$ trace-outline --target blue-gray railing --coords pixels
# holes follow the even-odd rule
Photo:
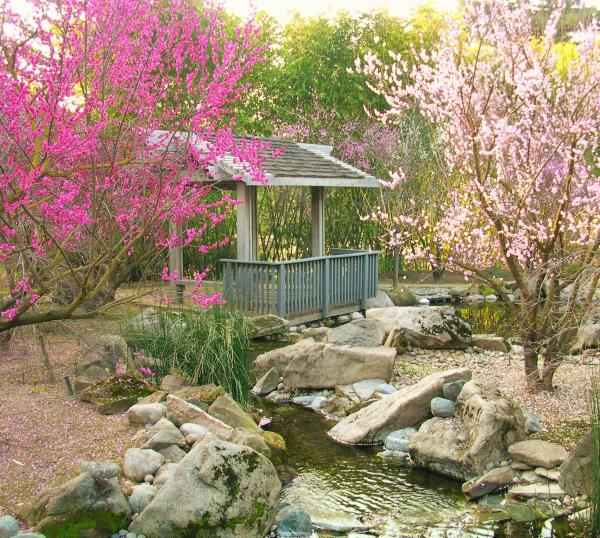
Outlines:
[[[222,260],[224,267],[224,292],[227,300],[241,310],[251,315],[273,314],[290,319],[314,320],[366,308],[367,299],[376,295],[378,280],[378,252],[341,249],[332,249],[331,256],[317,257],[277,262],[261,261],[243,261],[230,259]]]

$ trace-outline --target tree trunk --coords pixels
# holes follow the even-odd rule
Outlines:
[[[47,374],[47,382],[50,384],[54,384],[56,380],[52,365],[47,351],[45,339],[38,327],[34,326],[33,331],[38,344],[43,364]]]
[[[527,387],[530,392],[538,392],[542,387],[542,382],[538,366],[538,345],[537,345],[535,329],[532,326],[527,332],[525,336],[523,345],[524,349],[524,367]]]

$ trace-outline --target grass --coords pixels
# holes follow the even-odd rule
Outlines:
[[[600,536],[600,372],[596,369],[592,375],[590,395],[589,397],[591,422],[592,442],[592,478],[591,513],[590,526],[591,536],[596,537]]]
[[[196,384],[213,383],[224,387],[237,402],[243,404],[247,402],[251,362],[248,356],[249,338],[246,320],[242,314],[228,307],[216,305],[209,308],[199,308],[184,312],[177,312],[166,310],[157,310],[155,323],[143,329],[132,329],[125,332],[124,336],[132,349],[151,359],[158,381],[168,374],[179,374]]]

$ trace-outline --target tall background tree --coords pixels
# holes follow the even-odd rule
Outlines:
[[[600,36],[595,25],[579,28],[577,43],[560,41],[559,26],[565,11],[565,4],[554,7],[541,34],[531,21],[539,9],[526,1],[508,5],[506,2],[465,2],[462,18],[449,21],[449,27],[433,50],[416,52],[420,61],[412,68],[401,55],[392,54],[392,65],[368,54],[362,66],[376,92],[385,97],[389,108],[381,114],[384,120],[416,108],[436,126],[443,145],[445,162],[453,182],[447,189],[449,198],[443,209],[443,218],[431,225],[440,242],[450,249],[444,266],[473,275],[504,292],[489,275],[489,268],[498,263],[507,268],[515,281],[520,297],[525,376],[531,390],[552,389],[552,378],[579,325],[589,316],[600,276],[600,150]],[[404,215],[401,224],[415,223],[418,215]],[[430,248],[414,254],[437,260]],[[400,171],[396,183],[401,184],[403,177]]]

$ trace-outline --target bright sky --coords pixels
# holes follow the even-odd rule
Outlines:
[[[351,13],[358,13],[371,11],[380,8],[386,8],[391,15],[402,16],[409,15],[418,5],[429,4],[440,10],[451,11],[455,9],[458,4],[458,0],[322,0],[252,0],[252,4],[260,10],[265,11],[280,20],[285,20],[296,11],[308,16],[321,15],[332,15],[341,10],[345,10]],[[223,0],[225,8],[242,16],[249,14],[251,4],[250,0]],[[600,0],[586,0],[585,5],[600,8]]]

